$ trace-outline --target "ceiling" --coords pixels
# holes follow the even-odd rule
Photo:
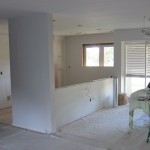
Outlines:
[[[143,27],[143,20],[144,16],[150,19],[150,0],[0,0],[0,19],[6,19],[10,18],[17,17],[35,12],[45,12],[53,14],[54,34],[57,35],[70,35],[87,34],[100,33],[111,32],[116,29],[139,28]],[[0,24],[4,24],[4,21],[0,21]],[[150,22],[148,21],[147,25]]]

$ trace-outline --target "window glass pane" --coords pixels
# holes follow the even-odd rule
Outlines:
[[[129,42],[125,42],[124,48],[125,52],[125,57],[124,55],[125,63],[125,91],[129,97],[130,95],[130,94],[138,90],[146,87],[150,81],[150,48],[149,43],[148,43],[144,41],[127,41]]]
[[[146,88],[145,87],[145,78],[143,77],[144,78],[140,77],[126,77],[126,89],[125,89],[128,96],[132,95],[130,94],[140,89]]]
[[[104,66],[114,66],[114,47],[110,46],[111,47],[104,47]]]
[[[99,47],[86,47],[86,66],[99,66]]]
[[[82,60],[83,66],[101,66],[108,67],[106,66],[113,67],[114,65],[114,48],[113,43],[108,43],[110,44],[105,43],[103,44],[83,44],[83,62]]]

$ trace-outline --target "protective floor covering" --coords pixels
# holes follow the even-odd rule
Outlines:
[[[10,136],[19,132],[23,130],[22,129],[10,126],[10,125],[4,123],[0,123],[0,140],[8,136]],[[1,149],[0,148],[0,150],[1,150]]]
[[[21,129],[20,131],[16,131],[16,133],[8,135],[0,139],[0,150],[104,150],[104,149],[93,147],[89,145],[84,144],[75,142],[76,141],[72,141],[65,139],[59,138],[55,136],[43,134],[38,133],[34,132],[28,131]],[[1,135],[1,130],[0,133]],[[13,128],[12,126],[11,128]]]
[[[132,133],[128,134],[129,129],[128,124],[129,119],[128,112],[129,109],[127,104],[126,106],[122,106],[117,108],[109,109],[104,109],[96,112],[88,116],[73,122],[63,127],[54,135],[50,135],[42,134],[10,126],[0,122],[0,150],[150,150],[150,143],[147,144],[146,141],[148,130],[146,126],[149,125],[149,117],[140,110],[135,110],[134,125],[134,129]]]
[[[117,108],[107,109],[100,110],[93,114],[73,122],[59,129],[59,132],[56,133],[56,135],[62,138],[70,139],[70,140],[83,143],[89,145],[99,148],[104,148],[110,150],[150,150],[150,143],[146,143],[146,137],[147,139],[149,120],[150,122],[149,116],[145,114],[142,110],[137,109],[134,114],[134,129],[130,135],[129,132],[129,125],[128,127],[129,118],[128,114],[129,110],[129,105],[124,105],[126,106],[121,106]]]

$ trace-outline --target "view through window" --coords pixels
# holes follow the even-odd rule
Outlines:
[[[93,47],[87,47],[86,50],[86,57],[85,55],[86,59],[86,66],[99,66],[99,47],[95,46]]]
[[[150,81],[150,42],[140,41],[127,41],[129,42],[125,42],[124,48],[125,52],[125,91],[130,97],[130,94],[140,89],[145,88]]]
[[[111,42],[111,44],[84,44],[83,47],[83,66],[92,67],[102,66],[107,67],[113,67],[114,65],[114,46]]]

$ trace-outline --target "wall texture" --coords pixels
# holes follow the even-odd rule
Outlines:
[[[7,34],[6,32],[0,31],[0,109],[3,108],[10,107],[11,105],[11,90],[10,73],[10,67],[9,50],[9,43],[8,28],[7,29]],[[6,26],[7,28],[7,25]]]
[[[107,78],[109,79],[95,80],[97,81],[87,82],[83,83],[65,87],[56,89],[55,91],[55,95],[56,123],[56,127],[58,128],[75,120],[85,116],[89,114],[94,112],[99,109],[102,108],[107,107],[105,108],[113,107],[113,96],[114,86],[113,78]]]
[[[116,30],[112,33],[100,34],[87,35],[73,36],[68,36],[66,39],[66,56],[67,64],[66,68],[67,72],[67,84],[70,85],[78,83],[85,82],[101,78],[113,76],[118,77],[118,92],[124,92],[124,52],[122,48],[122,45],[124,41],[126,41],[145,40],[144,37],[143,32],[142,34],[141,29],[119,29],[121,30]],[[82,44],[104,43],[112,43],[110,42],[114,42],[114,67],[86,67],[82,66]]]
[[[92,80],[108,77],[114,76],[114,68],[112,67],[86,67],[82,66],[82,45],[85,44],[105,43],[113,43],[114,41],[114,37],[113,33],[109,33],[107,34],[100,34],[86,35],[74,36],[70,36],[66,37],[66,60],[67,64],[66,68],[67,72],[67,84],[70,85],[85,82]]]
[[[65,48],[66,44],[66,38],[64,37],[58,36],[54,36],[53,42],[54,58],[55,74],[55,86],[56,88],[61,87],[66,85],[66,46]]]
[[[141,30],[142,29],[124,29],[120,30],[116,30],[114,31],[115,49],[115,55],[114,53],[115,59],[114,63],[115,67],[114,70],[115,74],[118,78],[118,92],[124,92],[124,53],[123,49],[124,50],[122,45],[124,41],[130,41],[145,40],[144,35]]]
[[[9,23],[10,35],[10,55],[11,65],[12,101],[13,121],[13,125],[24,128],[40,132],[47,133],[51,133],[54,129],[55,125],[54,116],[53,117],[54,111],[54,82],[53,49],[53,43],[52,16],[48,14],[44,13],[38,13],[32,14],[27,16],[11,19]]]

